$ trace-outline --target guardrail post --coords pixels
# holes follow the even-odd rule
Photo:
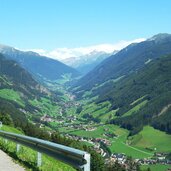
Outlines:
[[[42,164],[42,154],[39,152],[37,152],[37,167],[40,167]]]
[[[17,144],[16,147],[16,152],[18,153],[20,149],[20,144]]]
[[[90,154],[88,153],[87,152],[84,156],[84,158],[87,162],[83,167],[83,171],[90,171]]]
[[[9,141],[7,139],[3,139],[5,140],[5,144],[6,143]]]

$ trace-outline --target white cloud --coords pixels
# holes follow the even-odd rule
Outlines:
[[[39,53],[41,55],[47,56],[52,58],[55,59],[61,60],[72,57],[77,57],[88,54],[89,53],[93,51],[103,51],[107,53],[111,53],[115,50],[120,50],[132,43],[136,43],[141,42],[145,40],[144,38],[139,38],[141,39],[137,39],[130,41],[121,41],[117,43],[113,44],[102,44],[91,46],[86,47],[70,48],[57,48],[51,51],[47,51],[43,49],[30,49],[28,50],[33,51]]]

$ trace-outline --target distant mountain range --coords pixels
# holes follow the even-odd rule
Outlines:
[[[108,80],[113,79],[115,79],[122,76],[127,75],[136,71],[143,67],[149,62],[163,55],[166,55],[171,53],[171,35],[169,34],[159,34],[143,42],[139,43],[135,43],[128,46],[120,51],[114,55],[111,56],[103,61],[94,69],[86,75],[79,80],[74,86],[79,86],[79,87],[78,91],[85,90],[89,90],[93,88],[93,87],[101,84]]]
[[[112,53],[108,53],[101,51],[102,52],[96,51],[92,51],[92,52],[83,56],[67,58],[67,59],[62,60],[62,62],[74,68],[80,72],[81,73],[85,75],[86,74],[93,69],[105,59],[112,55],[113,54],[117,53],[117,51],[115,51]]]
[[[18,50],[12,47],[1,45],[0,46],[0,53],[4,54],[8,59],[10,59],[14,60],[27,70],[34,75],[34,77],[41,79],[54,80],[60,79],[62,75],[67,74],[71,74],[73,78],[74,77],[79,75],[78,71],[56,60],[49,58],[45,56],[41,56],[38,54],[34,52],[26,52]]]

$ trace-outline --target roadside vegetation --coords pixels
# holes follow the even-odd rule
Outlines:
[[[26,170],[39,171],[37,170],[45,171],[49,170],[51,171],[56,170],[63,171],[67,170],[70,171],[74,171],[75,169],[65,164],[50,157],[44,154],[42,156],[42,166],[38,168],[37,165],[37,152],[27,147],[23,146],[21,146],[19,151],[17,153],[16,148],[16,143],[13,142],[8,140],[7,141],[0,137],[0,149],[2,150],[11,156],[17,162],[27,168],[26,169]],[[23,132],[15,128],[8,126],[4,125],[1,129],[2,130],[9,132],[20,134],[23,134]]]

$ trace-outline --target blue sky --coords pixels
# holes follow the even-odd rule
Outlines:
[[[121,40],[132,40],[138,38],[146,38],[158,33],[164,32],[171,33],[171,16],[170,12],[171,6],[171,0],[0,0],[0,43],[9,45],[23,49],[41,49],[52,50],[56,48],[62,48],[64,47],[71,48],[89,46],[108,43],[110,44],[115,43]]]

